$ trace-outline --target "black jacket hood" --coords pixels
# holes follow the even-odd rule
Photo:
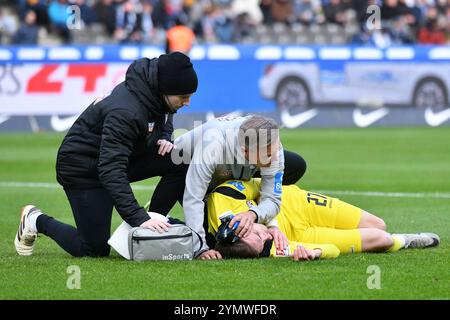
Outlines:
[[[161,116],[168,113],[173,113],[163,98],[158,87],[158,58],[151,59],[143,58],[134,61],[129,67],[126,73],[125,85],[127,89],[135,95],[141,103],[148,111],[150,113],[155,116]]]

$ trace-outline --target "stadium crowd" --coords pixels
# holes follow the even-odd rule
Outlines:
[[[130,43],[163,44],[166,40],[166,33],[178,20],[194,31],[196,43],[263,43],[294,44],[368,44],[384,47],[396,44],[450,44],[450,0],[189,0],[0,0],[0,39],[2,44],[6,44],[111,43]],[[376,29],[368,27],[367,21],[373,12],[367,13],[367,8],[372,5],[377,5],[381,13],[381,22]],[[78,20],[72,13],[80,12]],[[77,11],[68,8],[77,5]]]

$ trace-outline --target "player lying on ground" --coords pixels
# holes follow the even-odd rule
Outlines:
[[[280,209],[281,193],[281,185],[295,184],[303,175],[306,169],[306,162],[302,157],[295,153],[284,150],[280,140],[278,124],[272,119],[256,115],[250,115],[242,117],[236,117],[231,114],[209,121],[199,126],[177,138],[174,143],[177,148],[171,154],[174,162],[182,162],[189,165],[187,170],[182,204],[186,224],[199,234],[204,246],[196,253],[200,258],[213,259],[221,259],[220,253],[206,246],[205,238],[206,234],[203,224],[204,200],[207,195],[219,185],[231,179],[249,180],[253,177],[261,177],[261,182],[259,186],[261,196],[257,206],[249,208],[234,217],[235,222],[240,221],[236,233],[240,236],[246,235],[251,229],[254,222],[269,221],[277,215]]]
[[[218,241],[214,248],[225,258],[251,258],[271,256],[293,256],[295,260],[305,260],[335,257],[342,253],[373,252],[390,252],[397,251],[403,248],[421,248],[437,246],[441,240],[436,234],[430,233],[408,234],[391,234],[386,231],[386,225],[383,220],[361,209],[334,198],[311,192],[305,191],[294,185],[282,186],[282,203],[280,214],[267,225],[255,224],[251,234],[242,238],[235,236],[231,230],[234,226],[229,223],[221,223],[219,216],[230,210],[235,213],[245,211],[247,207],[257,203],[259,195],[259,179],[253,179],[249,181],[229,181],[217,187],[208,199],[208,240],[213,243],[211,235],[215,234]]]

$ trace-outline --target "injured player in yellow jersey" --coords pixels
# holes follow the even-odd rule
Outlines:
[[[279,213],[272,221],[256,221],[250,234],[242,238],[233,233],[237,226],[230,223],[234,214],[245,211],[249,211],[258,203],[260,178],[247,181],[231,180],[217,187],[207,198],[208,243],[210,247],[214,247],[225,258],[285,257],[289,256],[296,260],[313,260],[319,258],[335,258],[341,253],[376,252],[388,252],[397,251],[403,248],[423,248],[437,246],[440,241],[439,236],[433,233],[397,234],[388,233],[385,222],[380,218],[372,214],[338,199],[312,192],[305,191],[294,185],[283,186],[281,208]]]

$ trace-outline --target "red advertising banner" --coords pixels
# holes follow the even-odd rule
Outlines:
[[[0,114],[7,115],[28,115],[79,114],[95,99],[103,96],[112,90],[116,85],[124,80],[128,63],[113,63],[81,64],[49,63],[47,64],[28,64],[0,65]]]

